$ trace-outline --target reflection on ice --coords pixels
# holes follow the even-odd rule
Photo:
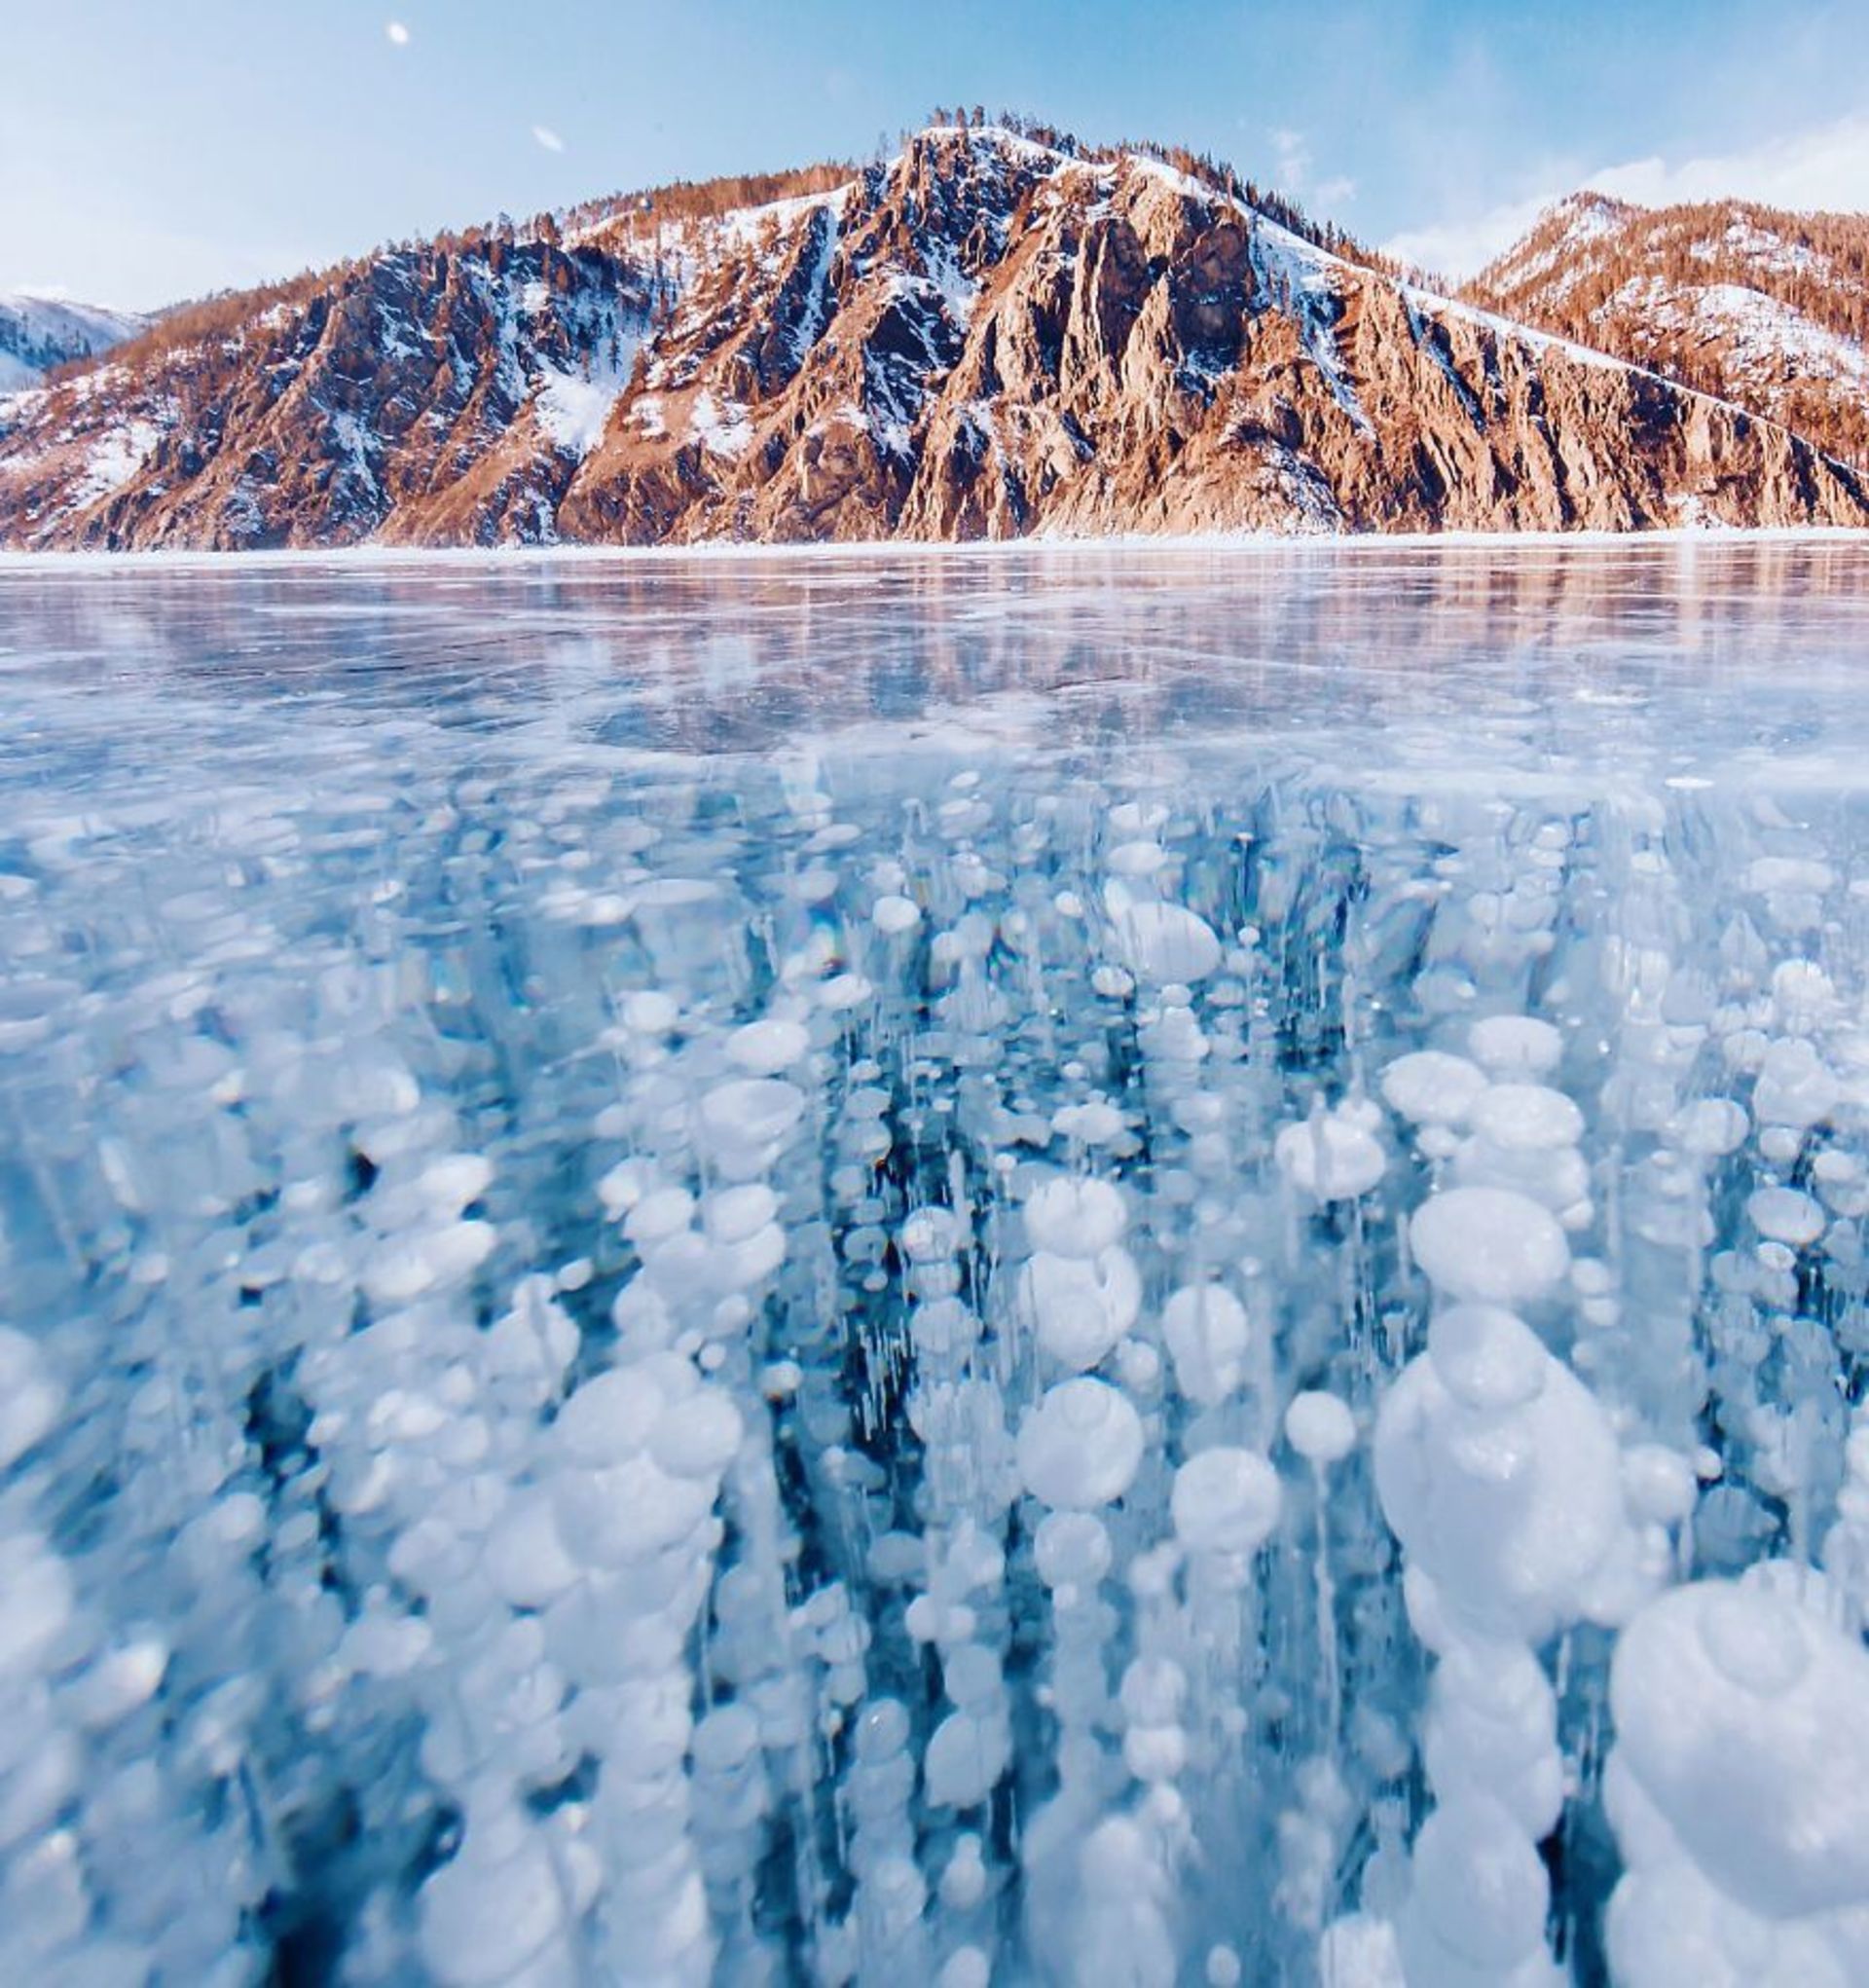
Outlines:
[[[1869,1337],[1869,853],[1848,612],[1864,556],[1841,545],[818,562],[65,571],[0,573],[0,1979],[40,1982],[989,1982],[1845,1983],[1869,1977],[1869,1413],[1853,1409]]]

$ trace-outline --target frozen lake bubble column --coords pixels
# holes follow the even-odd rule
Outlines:
[[[1815,956],[1825,951],[1841,880],[1827,864],[1788,854],[1755,859],[1747,869],[1745,902],[1722,936],[1720,1000],[1709,1019],[1724,1095],[1704,1105],[1691,1130],[1742,1173],[1733,1228],[1709,1257],[1709,1382],[1723,1454],[1768,1497],[1784,1501],[1791,1516],[1791,1549],[1802,1558],[1815,1550],[1821,1516],[1845,1481],[1845,1407],[1840,1391],[1812,1384],[1834,1367],[1839,1338],[1852,1357],[1861,1340],[1860,1202],[1863,1076],[1860,1003],[1846,1002]],[[1746,1517],[1747,1492],[1709,1495],[1700,1522],[1709,1542],[1719,1537],[1711,1523]]]
[[[1140,1279],[1121,1238],[1129,1219],[1120,1193],[1105,1179],[1055,1176],[1039,1184],[1021,1210],[1031,1252],[1018,1277],[1017,1309],[1035,1344],[1039,1375],[1052,1379],[1019,1423],[1014,1454],[1020,1487],[1038,1515],[1032,1537],[1037,1573],[1049,1597],[1054,1638],[1047,1683],[1050,1712],[1057,1722],[1057,1789],[1025,1831],[1026,1929],[1029,1945],[1064,1958],[1058,1943],[1069,1940],[1076,1970],[1104,1966],[1139,1981],[1170,1978],[1174,1952],[1158,1917],[1158,1900],[1165,1884],[1160,1848],[1146,1825],[1110,1813],[1118,1786],[1099,1733],[1111,1716],[1107,1646],[1116,1612],[1103,1598],[1104,1578],[1118,1568],[1118,1549],[1105,1515],[1133,1487],[1148,1445],[1144,1419],[1121,1383],[1083,1374],[1115,1353],[1139,1314]],[[1173,907],[1147,901],[1132,907],[1118,890],[1118,929],[1126,957],[1143,972],[1191,963],[1203,942]]]
[[[943,1695],[937,1721],[928,1735],[921,1765],[924,1799],[942,1821],[931,1849],[936,1871],[931,1944],[914,1957],[945,1982],[990,1978],[998,1943],[992,1902],[999,1879],[986,1868],[979,1827],[947,1824],[990,1824],[997,1792],[1012,1761],[1011,1701],[1003,1671],[1008,1652],[1004,1535],[1007,1511],[1016,1495],[1012,1445],[998,1393],[974,1375],[983,1327],[978,1315],[962,1300],[960,1256],[972,1242],[970,1222],[955,1208],[929,1204],[908,1217],[899,1233],[917,1371],[906,1413],[924,1447],[920,1588],[907,1602],[904,1621],[910,1638],[938,1662]]]
[[[561,1423],[597,1388],[614,1390],[616,1415],[600,1415],[596,1476],[564,1480],[557,1509],[589,1534],[597,1567],[563,1604],[589,1753],[600,1761],[590,1824],[622,1881],[606,1887],[595,1954],[607,1978],[644,1982],[713,1979],[724,1933],[730,1968],[757,1965],[760,1944],[737,1883],[757,1852],[735,1838],[757,1831],[770,1806],[762,1753],[780,1778],[813,1743],[801,1695],[809,1651],[830,1655],[832,1701],[860,1696],[861,1640],[849,1641],[840,1592],[827,1587],[797,1611],[788,1608],[781,1561],[785,1538],[765,1412],[738,1405],[753,1395],[764,1353],[750,1341],[766,1293],[788,1255],[779,1196],[768,1181],[806,1112],[806,1092],[777,1072],[801,1066],[811,1040],[802,1022],[777,1013],[728,1033],[717,1060],[691,1050],[638,1101],[654,1115],[641,1129],[664,1148],[661,1162],[625,1161],[600,1184],[640,1262],[614,1303],[618,1365],[571,1397]],[[696,1682],[690,1643],[712,1596],[717,1620],[713,1672],[737,1691],[735,1705],[692,1727]],[[732,1585],[715,1585],[723,1501],[743,1538]],[[699,1196],[668,1176],[678,1165],[705,1189]],[[743,1907],[717,1925],[709,1897]]]
[[[1768,1562],[1739,1580],[1691,1582],[1650,1602],[1624,1631],[1615,1652],[1611,1698],[1618,1735],[1604,1789],[1627,1866],[1608,1908],[1608,1948],[1617,1981],[1630,1988],[1741,1988],[1741,1984],[1816,1984],[1833,1988],[1869,1978],[1869,1660],[1858,1633],[1839,1630],[1822,1577],[1804,1567]]]
[[[1419,1206],[1410,1222],[1410,1247],[1434,1295],[1426,1344],[1383,1398],[1375,1437],[1376,1479],[1384,1515],[1409,1556],[1404,1587],[1414,1631],[1436,1658],[1421,1751],[1438,1805],[1417,1836],[1409,1894],[1396,1922],[1397,1951],[1410,1983],[1558,1980],[1543,1935],[1550,1884],[1535,1846],[1556,1827],[1565,1795],[1555,1694],[1538,1653],[1555,1634],[1581,1620],[1617,1621],[1662,1571],[1625,1508],[1621,1452],[1611,1417],[1567,1364],[1552,1355],[1516,1307],[1544,1307],[1560,1292],[1571,1258],[1564,1226],[1583,1229],[1591,1218],[1575,1151],[1583,1117],[1563,1093],[1528,1079],[1556,1065],[1558,1045],[1544,1024],[1499,1016],[1473,1027],[1474,1059],[1404,1057],[1384,1080],[1391,1105],[1436,1136],[1429,1150],[1448,1155],[1452,1181]]]

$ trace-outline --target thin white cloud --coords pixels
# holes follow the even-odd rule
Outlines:
[[[1478,213],[1453,217],[1397,235],[1383,246],[1403,261],[1453,277],[1470,276],[1523,235],[1547,207],[1584,186],[1643,206],[1739,197],[1791,209],[1869,210],[1869,114],[1854,114],[1807,131],[1786,134],[1747,149],[1671,162],[1656,156],[1581,173],[1569,184],[1550,186],[1527,198],[1501,202]]]
[[[1310,148],[1302,133],[1288,128],[1274,129],[1269,134],[1273,152],[1273,172],[1276,185],[1283,191],[1296,196],[1308,182],[1312,162]]]
[[[1616,166],[1592,176],[1587,185],[1646,206],[1738,196],[1791,209],[1857,210],[1869,207],[1869,115],[1853,115],[1812,130],[1783,136],[1741,153],[1690,160],[1674,166],[1655,157]]]
[[[408,46],[411,38],[410,31],[406,24],[399,20],[391,19],[385,23],[385,32],[390,43],[398,48]]]
[[[566,149],[564,140],[553,129],[540,125],[534,125],[532,129],[532,135],[536,143],[542,148],[555,154],[562,154]]]
[[[1529,231],[1540,215],[1571,188],[1545,192],[1524,200],[1502,203],[1478,215],[1403,232],[1381,244],[1384,252],[1405,263],[1438,276],[1458,279],[1473,275]]]
[[[1291,128],[1274,128],[1267,134],[1271,151],[1270,184],[1289,197],[1302,200],[1315,210],[1328,215],[1331,209],[1355,198],[1356,181],[1342,174],[1315,178],[1315,161],[1309,141],[1303,131]]]

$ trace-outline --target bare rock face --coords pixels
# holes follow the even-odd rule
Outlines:
[[[57,388],[0,401],[0,543],[50,546],[596,543],[1007,538],[1054,534],[1869,524],[1869,500],[1854,474],[1770,420],[1338,258],[1226,194],[1135,154],[1085,158],[995,130],[935,129],[840,190],[682,224],[655,245],[601,223],[579,236],[387,252],[195,344],[128,354]]]

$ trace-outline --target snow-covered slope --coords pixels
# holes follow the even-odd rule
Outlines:
[[[1869,217],[1842,214],[1794,214],[1737,201],[1648,209],[1585,191],[1558,204],[1475,281],[1468,294],[1485,307],[1594,346],[1792,426],[1819,445],[1856,463],[1869,463]]]
[[[37,385],[49,370],[73,360],[99,355],[146,328],[150,319],[139,313],[117,311],[58,298],[0,292],[0,393]]]
[[[740,206],[694,188],[376,254],[316,276],[170,316],[114,362],[0,410],[0,543],[251,548],[283,544],[776,541],[1239,531],[1635,528],[1675,524],[1869,524],[1859,484],[1784,428],[1594,351],[1423,291],[1202,162],[1046,142],[1005,129],[938,125],[848,180],[818,167],[794,176],[784,197]]]

